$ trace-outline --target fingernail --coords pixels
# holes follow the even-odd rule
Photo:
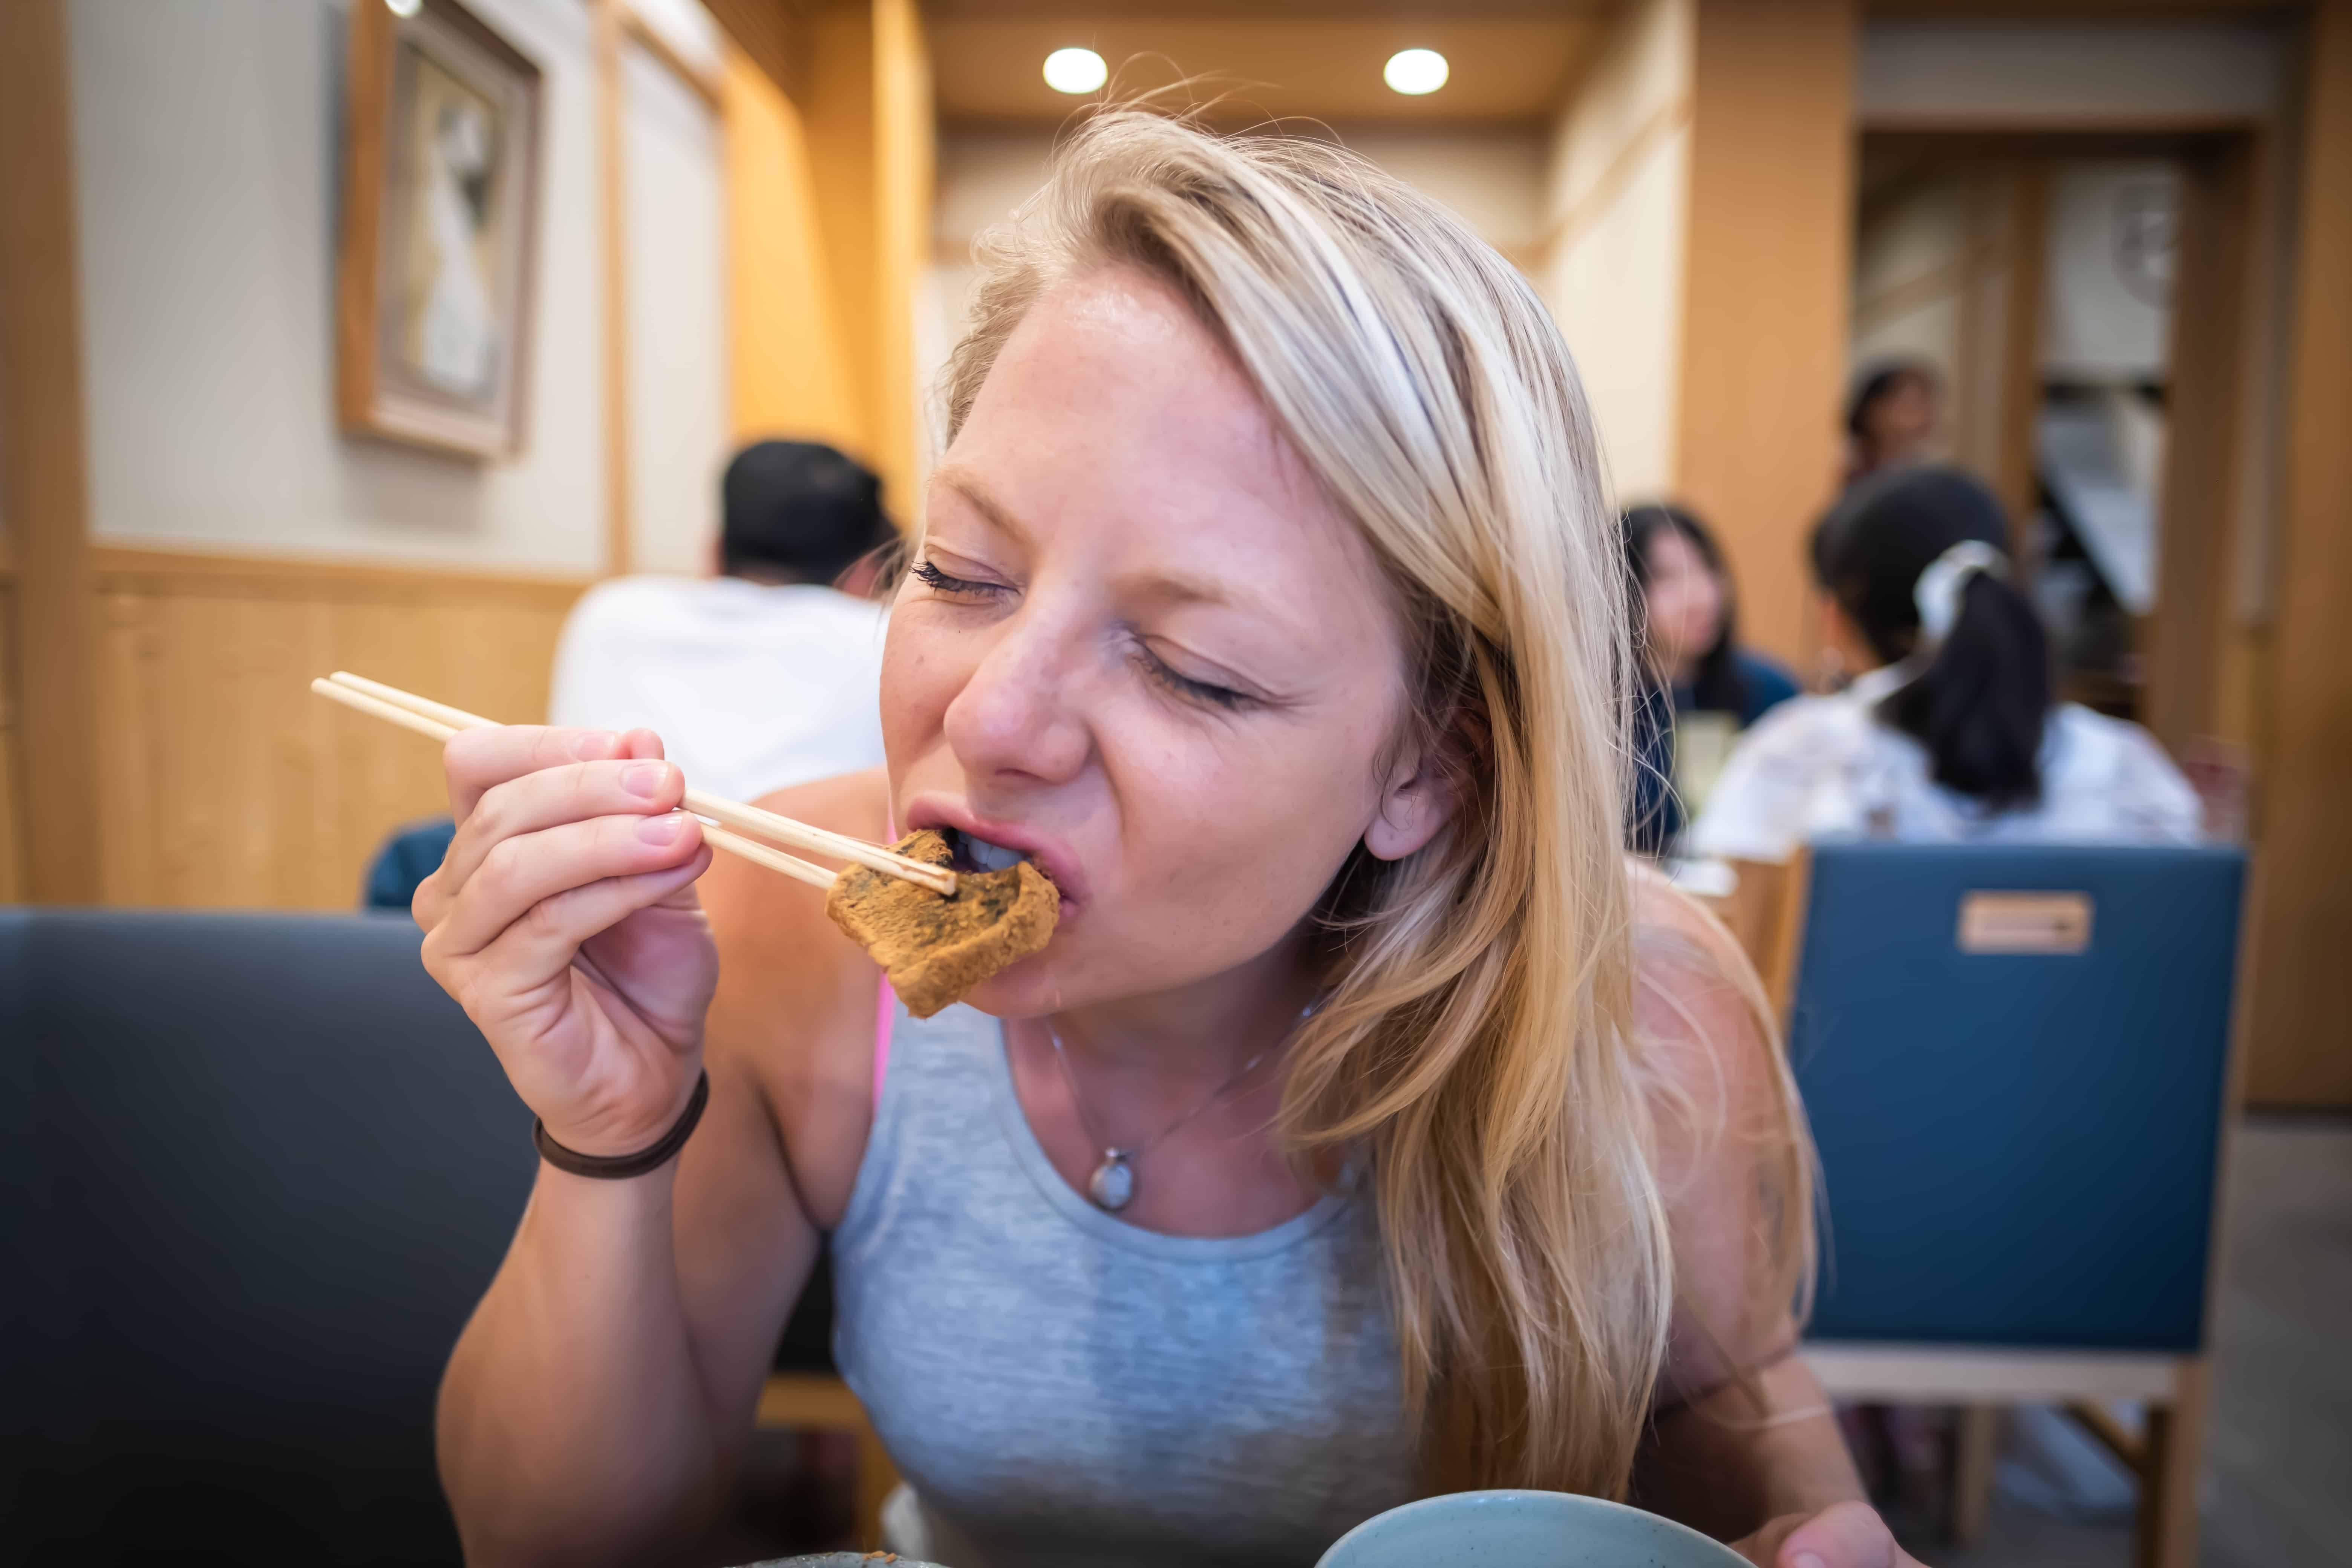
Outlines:
[[[610,755],[614,748],[615,737],[609,731],[589,731],[576,738],[573,744],[575,757],[580,760],[601,760]]]
[[[1827,1568],[1823,1559],[1816,1553],[1808,1552],[1797,1554],[1792,1563],[1792,1568]]]
[[[674,844],[683,830],[686,822],[682,814],[669,813],[644,819],[638,831],[642,840],[650,844],[665,846]]]
[[[667,764],[659,762],[640,762],[625,766],[621,775],[622,785],[630,793],[641,797],[651,798],[658,794],[664,782]]]

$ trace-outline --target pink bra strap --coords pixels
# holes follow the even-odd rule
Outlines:
[[[882,1094],[891,1045],[897,1002],[894,991],[886,973],[879,978],[875,1034],[873,1084],[873,1107],[877,1113]]]
[[[873,1110],[878,1114],[894,1028],[897,998],[885,972],[878,979],[873,1069]],[[898,837],[894,808],[885,811],[888,826],[888,841],[895,843]]]

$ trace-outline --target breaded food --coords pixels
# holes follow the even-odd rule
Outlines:
[[[825,901],[828,916],[882,965],[898,996],[915,1017],[928,1017],[957,1001],[979,983],[1046,945],[1058,919],[1059,893],[1051,880],[1025,859],[1005,870],[957,872],[958,892],[952,898],[864,866],[852,866],[836,877]],[[898,853],[928,864],[950,866],[954,855],[943,833],[927,828],[892,846]]]

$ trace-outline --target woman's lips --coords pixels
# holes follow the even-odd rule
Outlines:
[[[964,837],[1032,861],[1054,883],[1062,896],[1062,918],[1067,919],[1074,907],[1085,901],[1087,891],[1075,855],[1057,841],[1019,825],[981,816],[953,799],[919,796],[907,805],[906,824],[908,831],[934,828],[951,829]]]

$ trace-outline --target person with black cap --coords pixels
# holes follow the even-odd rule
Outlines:
[[[1877,475],[1851,489],[1815,530],[1811,556],[1828,637],[1862,675],[1838,695],[1800,698],[1777,707],[1740,738],[1685,843],[1696,856],[1780,862],[1813,837],[1853,835],[1918,841],[2192,843],[2200,836],[2200,802],[2179,770],[2141,727],[2055,700],[2047,637],[2030,602],[2012,582],[2003,508],[1984,485],[1955,468],[1915,468]]]
[[[709,578],[633,575],[599,584],[583,597],[565,624],[555,663],[549,721],[557,726],[654,730],[690,783],[715,795],[749,800],[786,785],[878,765],[883,758],[878,695],[886,610],[870,597],[884,546],[894,539],[875,474],[828,445],[769,439],[746,447],[730,461],[722,482],[722,521]]]

